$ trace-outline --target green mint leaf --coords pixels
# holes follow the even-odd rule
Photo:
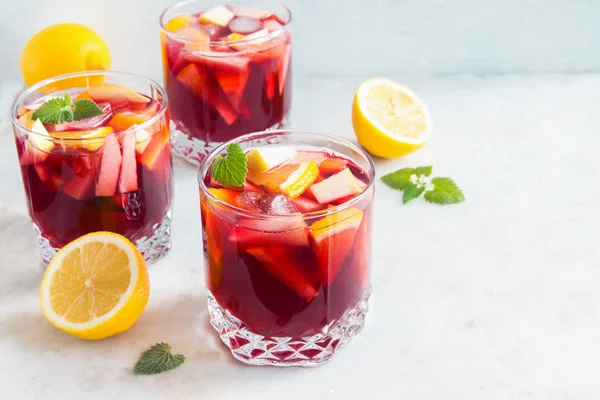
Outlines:
[[[179,366],[184,363],[185,357],[181,354],[171,354],[171,347],[165,343],[157,343],[148,350],[142,353],[134,368],[134,375],[149,375],[156,374],[171,370]]]
[[[88,99],[82,99],[74,101],[74,120],[77,121],[97,116],[103,115],[104,113],[102,109],[93,101]]]
[[[225,186],[236,188],[240,188],[244,186],[246,180],[246,176],[248,171],[247,166],[247,157],[240,145],[236,143],[231,143],[226,148],[226,154],[225,158],[218,156],[213,164],[211,170],[211,174],[215,181]]]
[[[408,185],[404,190],[403,197],[403,203],[405,204],[412,200],[416,199],[417,198],[422,194],[425,189],[424,187],[419,187],[413,184]]]
[[[430,176],[432,172],[432,166],[423,166],[421,167],[417,167],[415,170],[415,175],[419,176],[421,175]]]
[[[415,173],[415,168],[404,168],[383,176],[381,179],[384,183],[393,189],[400,190],[405,190],[405,188],[411,184],[410,179],[411,175]]]
[[[71,96],[66,92],[64,98],[53,98],[43,103],[32,115],[32,119],[35,120],[39,119],[42,123],[51,124],[60,124],[64,122],[71,122],[74,118],[74,114],[71,107],[72,105]]]
[[[437,177],[432,179],[432,183],[434,186],[434,190],[426,192],[424,196],[425,200],[431,203],[443,205],[456,204],[465,201],[464,195],[460,188],[456,185],[452,179],[445,177]]]

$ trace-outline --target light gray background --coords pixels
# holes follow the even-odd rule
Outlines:
[[[340,75],[373,75],[416,74],[421,75],[529,73],[538,72],[587,72],[600,70],[600,53],[596,45],[600,37],[600,8],[595,0],[331,0],[290,0],[285,2],[293,12],[295,34],[294,38],[295,70],[296,74],[335,76]],[[0,77],[19,78],[19,57],[26,40],[41,27],[61,21],[70,21],[82,23],[96,30],[108,43],[114,59],[113,68],[129,70],[160,79],[160,51],[158,37],[158,15],[172,2],[168,0],[38,0],[20,1],[2,0],[0,34]]]
[[[598,1],[538,0],[288,1],[294,15],[294,126],[331,132],[354,141],[350,119],[350,101],[359,82],[373,75],[387,76],[413,88],[428,104],[434,120],[433,140],[421,150],[399,160],[375,160],[378,176],[406,166],[433,165],[434,174],[452,176],[466,193],[467,201],[459,206],[439,207],[417,201],[403,207],[399,193],[378,184],[374,210],[372,279],[373,296],[365,330],[332,362],[317,369],[280,369],[250,368],[233,361],[208,326],[202,270],[201,234],[195,169],[176,161],[172,254],[149,269],[152,288],[149,304],[139,321],[124,334],[94,343],[80,341],[49,326],[39,310],[38,289],[42,274],[27,213],[8,115],[13,97],[21,88],[18,59],[26,38],[50,22],[78,21],[96,29],[111,47],[114,67],[162,79],[156,18],[168,1],[0,0],[0,383],[0,399],[122,399],[329,400],[368,399],[455,400],[587,400],[600,398],[600,252],[598,228],[600,224],[600,133],[600,55],[597,44],[600,33],[600,5]],[[185,365],[170,373],[147,378],[131,377],[130,369],[141,350],[158,341],[165,341],[187,356]]]

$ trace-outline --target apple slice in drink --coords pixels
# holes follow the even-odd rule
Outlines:
[[[122,158],[119,142],[115,134],[111,133],[106,136],[99,172],[98,181],[96,187],[96,196],[113,196],[115,193],[118,181]]]
[[[119,177],[119,192],[122,193],[132,192],[138,190],[137,164],[136,161],[136,136],[134,132],[126,132],[123,139],[122,159]]]
[[[64,141],[60,141],[64,149],[71,148],[83,148],[92,151],[96,150],[104,145],[104,137],[109,134],[114,132],[110,125],[93,129],[87,130],[65,131],[52,133],[55,138],[65,139]]]
[[[231,125],[237,120],[238,116],[235,111],[229,103],[226,98],[221,99],[219,95],[219,88],[212,86],[211,82],[207,79],[206,72],[201,68],[194,64],[189,64],[178,73],[177,79],[195,94],[202,99],[211,103],[223,118],[227,124]]]
[[[19,121],[24,128],[34,132],[34,134],[28,134],[27,139],[21,161],[22,166],[36,162],[40,162],[45,160],[54,147],[54,143],[48,133],[45,127],[39,119],[34,121],[32,118],[34,111],[30,111],[20,117]]]
[[[318,293],[315,287],[306,276],[307,272],[303,266],[298,264],[294,258],[285,247],[275,246],[267,246],[263,247],[252,247],[247,249],[247,253],[257,259],[271,275],[282,282],[307,302],[316,297]]]
[[[223,27],[227,26],[230,21],[235,17],[234,13],[222,5],[218,5],[207,11],[199,15],[199,22],[202,24],[212,24]]]
[[[360,189],[355,178],[350,169],[346,168],[340,172],[327,178],[320,182],[313,184],[310,188],[311,192],[320,204],[326,204],[338,199],[360,193]]]
[[[310,225],[310,233],[313,244],[313,250],[316,257],[323,285],[327,285],[332,283],[339,272],[345,259],[351,251],[354,244],[354,239],[363,217],[363,212],[355,208],[349,208],[327,216],[317,221]]]
[[[246,17],[251,18],[257,20],[262,20],[268,18],[272,15],[272,12],[267,10],[252,7],[238,6],[227,5],[226,7],[231,11],[232,11],[235,16],[240,17]]]
[[[283,164],[293,158],[296,154],[296,150],[288,146],[283,147],[269,147],[253,149],[247,153],[247,161],[248,169],[254,173],[258,174],[266,172],[275,168]]]
[[[122,86],[111,83],[104,82],[92,86],[88,88],[88,95],[97,103],[108,103],[115,109],[123,108],[132,105],[136,108],[142,108],[151,101],[151,99],[139,93]]]

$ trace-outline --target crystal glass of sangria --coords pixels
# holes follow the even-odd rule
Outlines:
[[[244,134],[287,126],[291,102],[291,12],[284,6],[269,7],[266,3],[250,7],[219,3],[208,0],[192,0],[178,3],[166,9],[160,18],[161,40],[165,89],[168,93],[174,153],[197,165],[213,149],[221,144]]]
[[[250,365],[311,366],[327,362],[363,328],[370,294],[370,244],[374,187],[374,166],[369,156],[357,146],[337,137],[312,132],[292,130],[277,130],[244,135],[218,148],[203,160],[199,173],[199,180],[208,303],[211,323],[235,358]],[[239,143],[237,158],[245,152],[247,160],[247,173],[244,181],[234,188],[220,184],[214,171],[216,163],[233,151],[231,143]]]
[[[43,81],[27,89],[16,100],[12,109],[13,128],[29,213],[40,244],[43,263],[47,264],[59,248],[82,235],[96,231],[111,231],[124,235],[135,243],[147,261],[153,261],[165,255],[171,247],[170,226],[172,191],[172,162],[165,92],[159,85],[147,78],[125,73],[101,71],[92,71],[63,75]]]

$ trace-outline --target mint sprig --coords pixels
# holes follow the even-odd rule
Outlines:
[[[403,191],[403,203],[405,204],[420,197],[424,192],[424,198],[427,202],[440,205],[457,204],[465,201],[464,195],[460,188],[455,184],[453,180],[447,177],[441,177],[429,178],[432,172],[432,166],[424,166],[415,168],[404,168],[386,175],[381,178],[384,183],[393,189]]]
[[[242,148],[238,143],[232,143],[226,146],[227,155],[224,158],[219,155],[214,162],[211,169],[211,175],[215,181],[222,185],[234,188],[240,188],[244,186],[246,180],[246,176],[248,172],[247,163],[247,157]]]
[[[73,102],[69,94],[66,92],[63,98],[55,98],[45,101],[32,115],[32,119],[35,120],[39,119],[42,123],[49,124],[61,124],[65,122],[77,121],[97,116],[104,114],[103,110],[93,101],[88,99],[77,100]]]
[[[173,355],[171,352],[171,346],[165,343],[157,343],[144,352],[142,354],[136,363],[133,371],[135,375],[149,375],[156,374],[171,370],[179,366],[184,363],[185,357],[181,354],[177,354]]]

